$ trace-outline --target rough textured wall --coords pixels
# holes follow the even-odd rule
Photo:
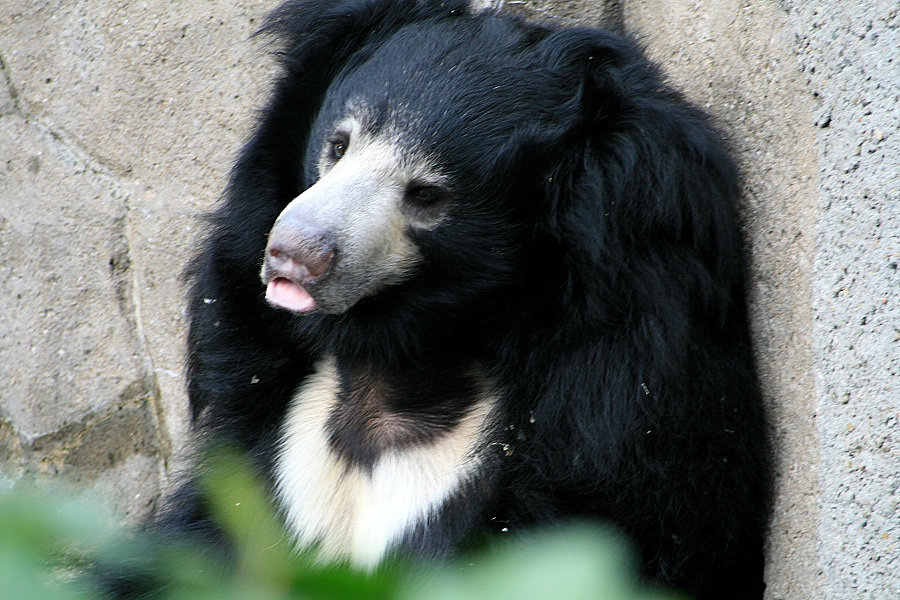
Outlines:
[[[817,527],[822,587],[831,598],[900,598],[900,332],[900,66],[900,6],[894,1],[866,1],[860,2],[784,2],[794,37],[794,48],[808,91],[818,99],[813,117],[819,156],[818,198],[819,234],[814,266],[814,371],[817,385],[817,425],[821,443],[819,468],[821,516]]]
[[[183,288],[179,278],[202,214],[217,198],[253,113],[263,98],[272,65],[261,46],[248,38],[274,1],[110,4],[85,0],[42,2],[8,0],[0,5],[0,475],[64,474],[111,498],[131,517],[147,512],[170,476],[184,437],[186,416],[182,377]],[[532,18],[609,27],[638,36],[677,86],[714,115],[734,150],[745,176],[744,212],[750,259],[752,323],[776,449],[778,478],[768,550],[768,598],[900,598],[900,432],[900,305],[900,19],[896,2],[685,0],[478,0]]]
[[[186,428],[186,403],[182,379],[183,287],[179,278],[198,225],[197,215],[209,209],[222,190],[229,169],[268,77],[266,56],[248,40],[272,2],[150,2],[139,4],[97,2],[5,0],[0,6],[0,446],[3,476],[64,474],[114,500],[122,511],[136,515],[148,511],[171,469],[169,464]]]

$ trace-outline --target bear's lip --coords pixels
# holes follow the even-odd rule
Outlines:
[[[289,310],[293,312],[302,314],[316,310],[318,306],[315,300],[304,287],[287,278],[281,277],[276,277],[267,282],[266,293],[266,299],[271,305]]]

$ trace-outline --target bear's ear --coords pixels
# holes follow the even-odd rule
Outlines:
[[[739,274],[741,243],[736,211],[739,186],[737,172],[718,133],[705,116],[665,83],[659,71],[630,40],[605,32],[585,28],[555,31],[536,46],[542,64],[568,92],[561,110],[567,148],[571,149],[545,190],[553,204],[551,229],[567,253],[568,263],[584,282],[584,288],[599,296],[598,288],[624,289],[634,297],[623,298],[623,306],[653,305],[659,285],[644,273],[661,273],[660,263],[675,273],[693,272],[692,281],[682,275],[686,295],[717,296],[715,289],[727,289]],[[555,182],[570,182],[564,187]]]
[[[567,107],[576,111],[569,116],[576,120],[569,124],[583,129],[610,113],[620,110],[627,98],[623,78],[635,73],[635,67],[647,71],[652,79],[655,75],[653,68],[643,57],[640,51],[630,40],[602,30],[582,28],[570,28],[554,32],[541,41],[536,49],[540,66],[558,77],[562,84],[573,92]]]
[[[427,19],[464,13],[467,5],[466,0],[288,0],[273,11],[258,34],[272,37],[283,57],[283,63],[293,77],[301,79],[310,95],[322,92],[321,83],[330,81],[338,70],[362,47],[387,38],[402,26]]]

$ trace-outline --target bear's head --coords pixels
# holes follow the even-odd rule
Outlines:
[[[559,121],[572,118],[561,107],[574,87],[572,78],[547,85],[536,71],[539,53],[518,47],[498,48],[492,44],[498,33],[471,19],[405,26],[386,41],[360,51],[332,77],[311,127],[301,167],[309,187],[292,200],[278,217],[270,233],[261,274],[270,304],[300,313],[315,311],[341,315],[362,300],[411,279],[431,279],[431,283],[452,292],[456,299],[502,285],[517,277],[532,238],[542,172],[547,170],[548,132],[558,135]]]

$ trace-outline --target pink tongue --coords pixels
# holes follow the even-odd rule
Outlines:
[[[317,304],[310,294],[302,287],[285,278],[277,278],[270,281],[267,286],[266,295],[267,301],[273,305],[299,313],[303,313],[311,311],[317,308]]]

